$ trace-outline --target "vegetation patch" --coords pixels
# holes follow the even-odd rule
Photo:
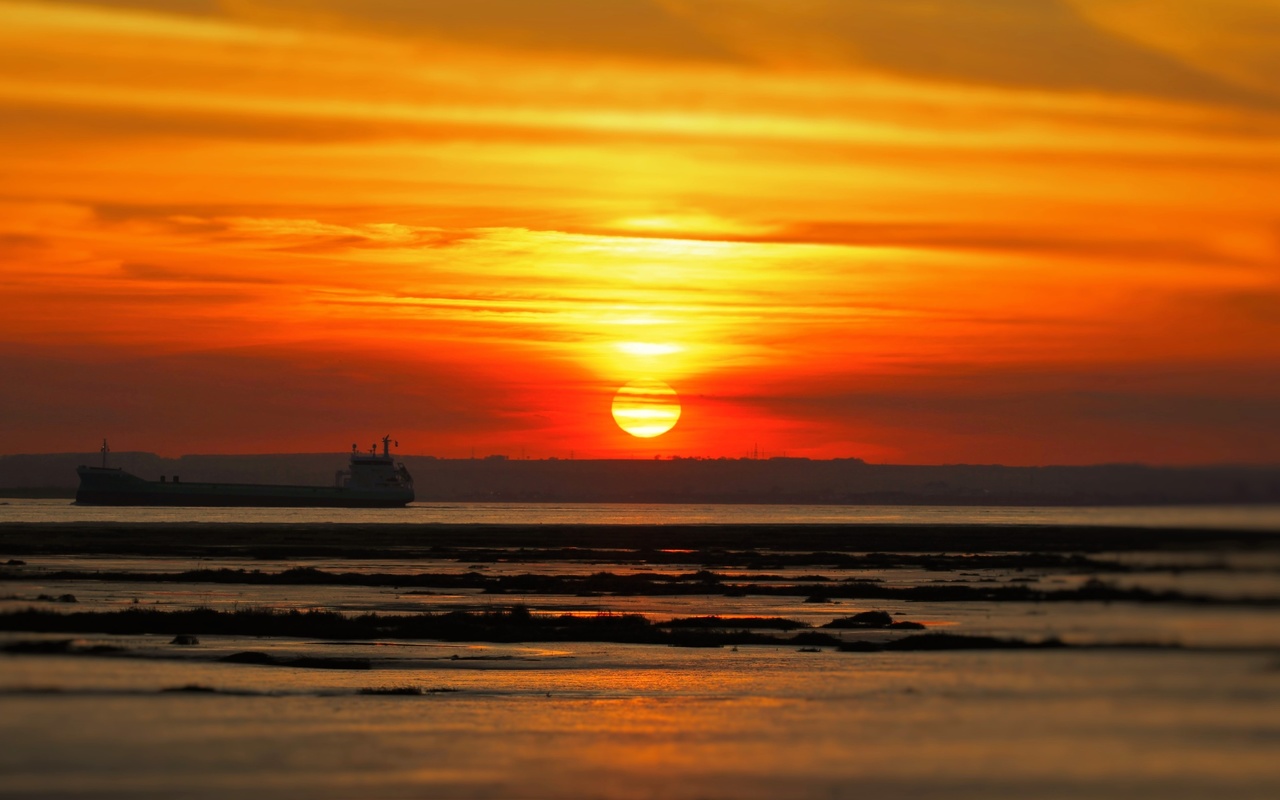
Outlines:
[[[1082,601],[1280,606],[1280,597],[1225,598],[1170,590],[1161,591],[1134,586],[1123,587],[1094,578],[1072,589],[1040,589],[1016,579],[1002,584],[990,579],[937,582],[914,586],[889,585],[859,577],[840,581],[806,582],[772,581],[778,576],[753,576],[770,583],[747,582],[752,576],[731,577],[705,569],[690,573],[641,572],[627,575],[604,571],[588,575],[519,574],[490,576],[477,571],[398,574],[323,571],[313,567],[295,567],[279,572],[239,569],[203,569],[172,573],[60,571],[40,572],[0,569],[0,580],[70,581],[268,585],[353,585],[403,588],[406,594],[428,593],[432,590],[474,590],[493,595],[554,595],[590,597],[715,595],[740,598],[748,595],[805,597],[807,603],[825,603],[834,600],[901,600],[931,602],[1078,602]],[[41,595],[36,599],[53,602],[76,603],[74,594]]]
[[[703,618],[686,627],[654,624],[642,615],[602,613],[594,616],[535,614],[522,604],[505,609],[479,612],[458,611],[404,615],[368,614],[349,616],[334,611],[220,610],[162,610],[133,607],[114,611],[57,613],[32,608],[0,615],[0,630],[55,632],[89,632],[137,635],[211,635],[315,638],[326,640],[366,641],[390,638],[456,641],[520,642],[583,641],[690,646],[795,643],[837,643],[831,636],[805,630],[790,639],[746,628],[744,619],[709,621],[716,618]],[[249,651],[228,656],[224,660],[235,663],[322,668],[362,669],[368,666],[349,659],[284,659],[261,652]],[[803,623],[766,617],[764,624],[780,631],[806,627]]]
[[[1056,649],[1068,646],[1056,637],[1037,641],[1018,639],[943,633],[926,633],[886,642],[849,642],[839,644],[839,650],[846,652],[896,652],[927,651]]]

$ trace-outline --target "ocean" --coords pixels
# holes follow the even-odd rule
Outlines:
[[[0,511],[0,718],[0,797],[170,797],[723,798],[1280,797],[1280,547],[1265,535],[1241,545],[1237,532],[1280,532],[1276,508],[1060,509],[782,506],[418,505],[395,511],[81,508],[62,501],[13,500]],[[907,553],[812,550],[755,538],[749,547],[723,546],[719,533],[755,525],[785,530],[813,525],[881,528],[936,526],[945,548]],[[1042,552],[1016,546],[1024,531],[1081,525],[1206,530],[1194,543],[1133,549]],[[607,539],[618,524],[644,530],[683,525],[706,526],[685,548],[637,549]],[[401,621],[450,618],[536,625],[430,637],[402,632]],[[468,544],[472,526],[546,526],[547,544],[501,546],[502,530]],[[963,532],[1008,527],[1007,546],[969,552]],[[601,531],[589,546],[561,547],[552,534],[568,524]],[[837,626],[869,611],[923,628]],[[307,623],[331,612],[371,627],[329,632]],[[100,531],[92,546],[76,552],[58,546],[73,531]],[[267,622],[310,626],[270,633],[242,625],[265,609]],[[942,648],[899,649],[898,642],[927,635]],[[172,619],[193,642],[179,645]],[[605,632],[578,636],[574,624]]]

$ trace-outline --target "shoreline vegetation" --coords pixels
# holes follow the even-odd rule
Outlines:
[[[598,572],[590,575],[545,575],[528,573],[490,576],[473,570],[461,573],[380,573],[330,572],[311,567],[297,567],[279,572],[225,568],[192,570],[175,573],[25,570],[21,567],[0,568],[0,581],[147,583],[187,583],[295,586],[301,585],[386,587],[407,590],[405,594],[432,594],[428,590],[480,590],[484,595],[555,595],[585,597],[670,596],[698,595],[731,597],[762,596],[799,596],[814,604],[836,600],[895,600],[945,602],[1123,602],[1280,607],[1280,597],[1226,597],[1113,585],[1093,577],[1074,589],[1038,589],[1023,583],[983,585],[944,582],[902,586],[885,585],[876,580],[850,578],[838,581],[818,575],[804,576],[792,583],[773,575],[728,576],[703,569],[692,573],[631,573]],[[64,598],[34,598],[66,602]]]
[[[499,610],[409,614],[348,614],[323,610],[240,609],[236,611],[127,609],[113,611],[60,613],[32,609],[0,614],[0,630],[25,633],[175,636],[174,646],[188,647],[199,642],[197,635],[311,638],[321,640],[371,642],[393,639],[500,643],[577,642],[704,647],[762,645],[830,648],[857,653],[959,650],[1057,649],[1188,649],[1177,643],[1134,642],[1073,645],[1054,637],[1027,639],[933,632],[913,633],[895,639],[851,640],[828,631],[915,631],[926,627],[910,621],[888,622],[888,612],[864,612],[814,628],[797,621],[780,618],[748,618],[694,617],[654,623],[642,615],[601,612],[593,615],[535,614],[522,604]],[[0,647],[7,655],[129,655],[127,648],[100,644],[84,645],[72,640],[16,640]],[[319,659],[303,662],[250,651],[219,657],[229,663],[327,668],[369,669],[369,660],[342,657],[342,664]]]

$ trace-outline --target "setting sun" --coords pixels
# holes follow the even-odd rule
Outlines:
[[[681,407],[676,392],[666,383],[650,379],[631,381],[617,391],[612,404],[612,414],[619,427],[633,436],[640,438],[651,438],[664,434],[673,428],[681,416]]]

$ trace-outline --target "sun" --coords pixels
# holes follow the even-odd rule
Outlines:
[[[620,428],[633,436],[641,438],[651,438],[667,433],[677,422],[681,414],[681,406],[676,392],[666,383],[649,378],[628,382],[618,390],[613,399],[612,414]]]

